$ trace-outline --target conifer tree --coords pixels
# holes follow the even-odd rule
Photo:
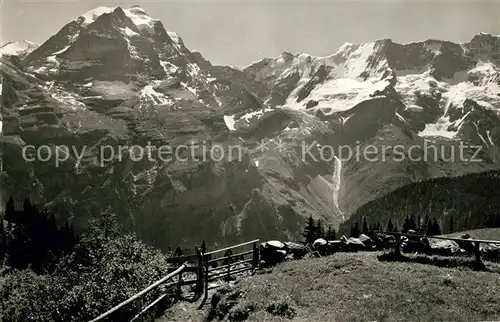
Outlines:
[[[434,235],[434,230],[435,228],[434,223],[432,219],[428,219],[427,221],[427,225],[425,234],[430,236]]]
[[[407,232],[410,230],[417,230],[417,226],[414,219],[414,218],[413,214],[412,216],[407,216],[404,221],[403,226],[403,232]]]
[[[1,265],[2,267],[5,256],[6,248],[6,231],[5,231],[3,215],[0,218],[0,267]]]
[[[415,229],[417,233],[420,233],[421,232],[421,228],[423,224],[422,225],[423,218],[421,218],[418,214],[415,218]]]
[[[12,196],[11,196],[8,201],[5,208],[5,218],[7,221],[11,221],[15,218],[16,214],[16,210],[14,204],[14,200]]]
[[[419,230],[420,232],[421,233],[425,235],[426,234],[427,234],[428,227],[429,223],[429,219],[427,214],[422,222]]]
[[[394,232],[395,230],[395,228],[393,224],[391,219],[389,219],[389,221],[387,225],[387,231],[390,232]]]
[[[326,235],[326,239],[329,240],[336,240],[336,233],[335,229],[332,228],[330,224],[328,227],[328,229]]]
[[[358,238],[360,234],[359,225],[357,221],[356,223],[351,226],[350,237]]]
[[[325,236],[325,231],[323,226],[322,225],[321,220],[318,220],[315,229],[315,235],[314,233],[315,239],[321,238],[324,238]]]
[[[362,233],[366,235],[369,234],[369,230],[366,218],[367,217],[363,217],[363,220]]]
[[[8,214],[7,225],[2,224],[2,226],[8,227],[3,235],[5,239],[4,256],[6,265],[18,269],[24,269],[30,267],[36,272],[39,273],[55,263],[62,254],[71,252],[76,244],[77,239],[72,228],[67,221],[59,230],[55,221],[53,213],[49,215],[46,211],[39,211],[27,198],[24,202],[23,209],[18,211],[14,207],[13,199],[11,197],[6,206],[6,214]]]
[[[442,233],[441,227],[440,227],[439,223],[435,217],[434,220],[434,224],[433,222],[434,230],[434,235],[441,235]]]
[[[302,234],[302,235],[304,238],[305,243],[313,243],[316,238],[315,237],[316,226],[315,225],[314,219],[310,216],[307,221],[306,225]]]

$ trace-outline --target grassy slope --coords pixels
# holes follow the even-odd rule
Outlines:
[[[340,253],[329,257],[288,262],[276,268],[272,273],[259,275],[243,280],[238,285],[245,295],[239,302],[252,302],[257,310],[251,314],[248,321],[283,321],[283,319],[269,314],[264,311],[271,301],[284,301],[291,304],[297,314],[291,321],[402,320],[420,321],[453,320],[500,320],[500,291],[500,275],[496,273],[475,272],[468,269],[452,269],[412,263],[386,262],[378,262],[375,253]]]

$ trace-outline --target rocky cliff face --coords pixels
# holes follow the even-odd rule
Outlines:
[[[2,61],[3,92],[1,149],[3,168],[0,190],[3,199],[11,195],[31,198],[52,208],[61,216],[72,218],[76,227],[84,228],[89,216],[109,212],[117,213],[125,228],[137,232],[143,239],[163,248],[180,244],[229,242],[256,237],[285,239],[297,237],[305,218],[311,215],[336,227],[365,202],[413,181],[497,168],[497,145],[500,140],[498,111],[500,96],[496,37],[480,34],[466,45],[434,40],[403,45],[387,40],[357,45],[347,44],[329,57],[284,53],[280,57],[264,59],[241,70],[225,66],[214,66],[199,53],[188,50],[178,35],[165,30],[161,22],[150,17],[140,7],[126,8],[96,8],[63,27],[59,32],[25,57],[3,55]],[[461,140],[468,145],[480,145],[482,162],[448,161],[441,155],[426,160],[412,161],[428,152],[423,149],[425,139],[447,149],[458,147]],[[34,148],[23,157],[23,147],[47,145],[41,156],[49,152],[63,154],[57,167],[54,159],[28,162],[23,159],[37,157]],[[341,146],[361,149],[375,147],[378,160],[336,154]],[[168,160],[160,158],[162,146],[168,146],[174,152]],[[405,158],[397,159],[396,145],[400,145]],[[140,148],[131,149],[135,144],[149,151],[139,158]],[[63,145],[72,148],[67,154],[58,147]],[[475,150],[466,147],[465,154],[471,156]]]

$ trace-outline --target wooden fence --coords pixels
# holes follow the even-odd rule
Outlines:
[[[141,297],[150,291],[158,287],[174,277],[178,275],[178,281],[169,283],[166,284],[167,288],[170,288],[177,285],[179,290],[183,283],[182,274],[185,270],[187,268],[187,264],[183,264],[173,272],[162,278],[134,295],[128,299],[124,301],[89,322],[100,321],[109,316],[121,308],[133,302],[135,303],[137,315],[131,321],[141,321],[144,313],[165,297],[165,295],[161,296],[157,299],[144,308],[143,309]]]
[[[405,233],[399,232],[395,232],[375,231],[375,233],[380,234],[392,235],[395,236],[395,255],[401,255],[401,236],[405,236],[411,238],[424,238],[431,239],[450,240],[458,242],[467,243],[471,243],[474,247],[474,251],[476,264],[481,265],[483,264],[481,260],[480,243],[491,244],[500,244],[500,241],[489,240],[475,239],[458,238],[454,237],[436,236],[429,236],[414,234]]]
[[[259,250],[257,246],[259,239],[251,241],[228,247],[208,252],[204,249],[199,249],[199,256],[200,276],[203,284],[204,296],[199,307],[201,308],[204,304],[208,297],[208,282],[221,278],[230,279],[231,275],[253,270],[259,265]],[[231,253],[235,249],[239,249],[250,246],[250,244],[252,249],[234,254]],[[213,255],[223,253],[221,252],[226,252],[222,257],[214,258]],[[226,263],[220,266],[213,267],[221,261]],[[245,257],[249,257],[251,255],[249,259],[245,259]],[[235,258],[240,260],[235,261]]]
[[[178,263],[183,260],[183,264],[175,268],[166,276],[155,282],[141,291],[92,320],[89,322],[94,322],[101,321],[120,309],[132,303],[135,304],[136,314],[131,321],[137,321],[142,322],[144,313],[152,308],[168,295],[164,294],[144,307],[142,302],[142,298],[146,293],[163,285],[168,289],[176,288],[174,301],[180,300],[181,296],[181,287],[187,285],[195,285],[195,295],[201,296],[203,293],[203,299],[199,307],[201,308],[207,299],[209,282],[220,278],[230,279],[231,275],[237,274],[257,268],[259,261],[259,250],[257,246],[259,239],[248,242],[208,252],[206,249],[195,247],[196,255],[188,255],[170,258],[169,262],[174,263]],[[183,273],[192,272],[196,273],[196,278],[188,280],[183,280]],[[236,254],[232,254],[232,250],[239,248],[250,247],[251,244],[251,250],[243,251]],[[226,252],[223,257],[213,258],[215,254],[221,253]],[[223,265],[212,267],[217,263],[223,261]],[[166,282],[176,277],[176,281]],[[235,262],[234,258],[241,259]],[[244,258],[251,255],[249,259]]]

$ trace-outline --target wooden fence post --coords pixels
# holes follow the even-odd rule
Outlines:
[[[209,273],[209,262],[208,258],[210,258],[204,253],[206,253],[206,249],[202,249],[202,261],[205,267],[204,272],[205,276],[204,277],[204,294],[205,300],[208,296],[208,291]],[[204,245],[203,243],[202,247]]]
[[[143,322],[143,317],[141,313],[143,309],[142,304],[142,300],[140,297],[136,299],[135,302],[136,315],[138,315],[137,319],[134,321]]]
[[[397,256],[401,256],[401,252],[400,248],[401,244],[401,235],[397,233],[395,235],[396,242],[395,243],[395,255]]]
[[[183,272],[180,272],[178,276],[178,280],[176,288],[175,298],[175,302],[176,302],[180,301],[181,297],[182,288],[181,290],[183,280],[182,278]]]
[[[197,262],[197,279],[195,288],[195,292],[197,296],[201,295],[203,292],[204,277],[203,268],[203,258],[201,250],[197,247],[196,246]]]
[[[252,266],[252,270],[256,269],[258,265],[259,259],[259,251],[257,247],[257,242],[254,242],[253,245],[253,255]]]
[[[479,242],[475,242],[474,245],[475,254],[475,258],[476,264],[478,268],[482,266],[483,264],[481,260],[480,245],[480,243]]]
[[[229,283],[230,280],[230,275],[231,259],[231,252],[228,252],[227,259],[227,276],[226,278]]]
[[[201,250],[204,254],[205,253],[207,252],[206,245],[205,241],[204,240],[202,241]]]

